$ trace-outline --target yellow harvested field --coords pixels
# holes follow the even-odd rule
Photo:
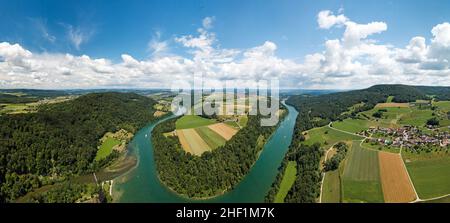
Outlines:
[[[230,126],[223,123],[217,123],[208,126],[209,128],[220,135],[225,139],[228,141],[229,140],[238,132],[238,130],[231,127]]]
[[[410,181],[408,176],[407,171],[403,163],[401,156],[398,154],[380,151],[379,153],[379,159],[380,173],[382,188],[384,196],[385,203],[403,203],[413,201],[417,198],[416,197],[415,192],[413,186]]]
[[[410,107],[409,104],[410,103],[379,103],[374,107],[379,108],[383,108],[396,107],[400,107],[405,108]]]
[[[176,130],[178,136],[180,141],[180,143],[185,151],[190,153],[194,155],[200,155],[204,152],[207,151],[211,151],[211,149],[195,130],[196,129],[183,129],[181,130]]]
[[[182,147],[185,151],[190,153],[193,154],[193,153],[189,144],[185,135],[184,134],[183,130],[177,130],[176,133],[178,136],[180,143],[182,146]]]

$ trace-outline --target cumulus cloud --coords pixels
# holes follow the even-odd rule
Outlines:
[[[319,28],[324,29],[328,29],[336,25],[340,26],[341,25],[348,21],[347,16],[346,18],[343,14],[335,16],[330,10],[320,11],[317,17],[319,19],[317,19],[319,26]]]
[[[389,29],[386,23],[377,21],[366,23],[358,23],[342,14],[336,15],[329,11],[322,11],[317,14],[318,27],[323,29],[340,28],[345,30],[340,38],[326,40],[321,51],[304,56],[302,63],[296,60],[277,57],[277,44],[269,39],[256,46],[242,49],[228,49],[221,48],[215,33],[211,31],[211,22],[205,21],[195,34],[178,36],[173,39],[174,43],[186,49],[190,56],[162,54],[143,60],[139,60],[128,54],[122,54],[120,62],[113,62],[105,58],[92,58],[86,55],[76,56],[70,54],[32,53],[20,45],[6,42],[0,43],[0,87],[5,88],[31,87],[36,88],[78,88],[101,87],[118,87],[123,86],[169,88],[175,79],[191,82],[194,75],[202,74],[205,82],[212,85],[226,81],[232,81],[235,87],[249,87],[252,81],[275,78],[279,78],[282,87],[319,88],[343,89],[368,87],[374,84],[391,83],[438,85],[450,83],[450,42],[449,38],[450,23],[443,23],[429,28],[433,38],[429,39],[419,36],[412,37],[406,46],[400,47],[380,43],[376,37]],[[168,45],[161,45],[160,34],[156,33],[154,42],[150,41],[148,47],[154,52],[163,52]],[[85,41],[84,37],[76,37],[77,30],[73,28],[74,38],[74,45],[79,47]]]

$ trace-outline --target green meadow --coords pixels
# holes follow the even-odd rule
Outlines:
[[[196,115],[184,115],[183,117],[179,118],[176,122],[176,129],[182,129],[195,128],[203,126],[205,126],[216,123],[216,121],[211,119],[204,118]]]
[[[380,179],[378,155],[378,151],[368,150],[361,147],[360,148],[359,141],[354,141],[348,155],[345,165],[343,176],[343,202],[368,202],[373,203],[384,202]]]
[[[322,203],[340,203],[341,201],[341,186],[339,169],[335,170],[326,172],[323,184],[322,193]]]
[[[281,181],[279,190],[274,199],[274,203],[283,203],[286,196],[296,179],[297,171],[297,165],[295,161],[289,161],[283,175],[282,181]]]
[[[109,155],[110,155],[112,151],[114,146],[118,145],[121,143],[120,141],[113,138],[107,138],[102,144],[97,152],[95,159],[97,161],[98,161],[105,158]]]
[[[194,129],[196,130],[196,131],[200,136],[208,145],[211,149],[214,149],[220,146],[223,146],[226,142],[226,140],[221,136],[209,128],[205,126]]]
[[[305,144],[310,145],[314,144],[315,143],[319,143],[322,145],[328,145],[330,146],[340,141],[361,140],[364,138],[359,136],[358,136],[339,131],[331,128],[327,126],[324,127],[316,128],[307,131]]]
[[[435,156],[435,158],[425,158],[413,160],[407,158],[405,163],[410,176],[418,194],[421,199],[427,199],[442,196],[450,193],[450,156]]]

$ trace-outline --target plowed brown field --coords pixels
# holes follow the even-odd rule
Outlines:
[[[379,158],[380,174],[383,193],[385,202],[388,203],[403,203],[413,201],[417,198],[416,197],[413,186],[410,181],[406,170],[402,162],[401,156],[399,154],[384,152],[379,152]]]

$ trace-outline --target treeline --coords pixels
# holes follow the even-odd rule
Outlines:
[[[307,145],[303,144],[298,144],[295,146],[291,146],[282,162],[280,169],[280,174],[278,174],[274,183],[265,198],[265,202],[272,203],[278,191],[284,171],[289,161],[295,161],[297,165],[297,176],[295,181],[285,198],[284,202],[289,203],[314,203],[319,195],[320,191],[321,173],[319,169],[320,161],[324,151],[321,149],[320,144]]]
[[[23,89],[11,89],[7,90],[0,90],[0,103],[26,103],[35,102],[40,100],[44,98],[54,97],[67,95],[67,93],[63,91],[49,90],[43,90]]]
[[[347,144],[343,142],[338,142],[334,147],[334,148],[336,151],[336,153],[329,159],[324,162],[324,171],[332,171],[338,169],[341,162],[345,157],[347,153],[348,149],[348,145]]]
[[[170,188],[180,194],[193,198],[197,198],[214,196],[234,187],[248,172],[257,159],[258,155],[261,151],[264,144],[268,139],[276,127],[262,127],[260,124],[261,116],[249,116],[248,125],[239,131],[235,136],[224,145],[210,152],[205,152],[200,156],[191,155],[183,150],[177,138],[169,136],[165,137],[162,133],[174,131],[176,119],[169,120],[156,126],[152,134],[152,139],[157,169],[161,181]]]
[[[10,202],[33,188],[40,186],[35,180],[35,176],[43,176],[39,178],[60,177],[88,173],[93,171],[100,166],[93,162],[97,151],[99,140],[106,132],[114,132],[122,128],[133,133],[153,119],[153,107],[155,103],[152,99],[132,93],[95,93],[82,96],[73,100],[56,104],[43,105],[36,113],[0,116],[0,202]],[[15,180],[20,176],[21,180]]]
[[[80,202],[101,203],[105,203],[111,199],[107,193],[101,187],[94,184],[79,184],[68,182],[64,182],[43,193],[32,195],[30,197],[26,202],[33,203],[71,203]]]
[[[366,89],[320,95],[298,95],[292,96],[287,99],[286,103],[295,107],[299,113],[297,118],[291,145],[283,162],[279,169],[280,171],[266,198],[266,202],[273,202],[274,197],[278,191],[279,186],[286,163],[289,161],[292,153],[299,153],[311,160],[304,163],[311,164],[305,173],[301,173],[300,167],[297,179],[286,197],[285,202],[314,202],[318,195],[317,192],[320,187],[320,176],[318,179],[316,174],[320,174],[320,157],[317,158],[315,149],[306,149],[302,152],[300,148],[310,148],[303,145],[304,137],[302,132],[313,128],[327,125],[330,121],[341,120],[354,115],[360,112],[372,109],[376,104],[385,102],[389,96],[394,96],[393,102],[410,102],[422,99],[428,99],[432,96],[443,99],[450,92],[450,88],[446,87],[424,87],[401,85],[377,85]],[[354,104],[361,104],[361,106],[353,107],[352,113],[347,113]]]

